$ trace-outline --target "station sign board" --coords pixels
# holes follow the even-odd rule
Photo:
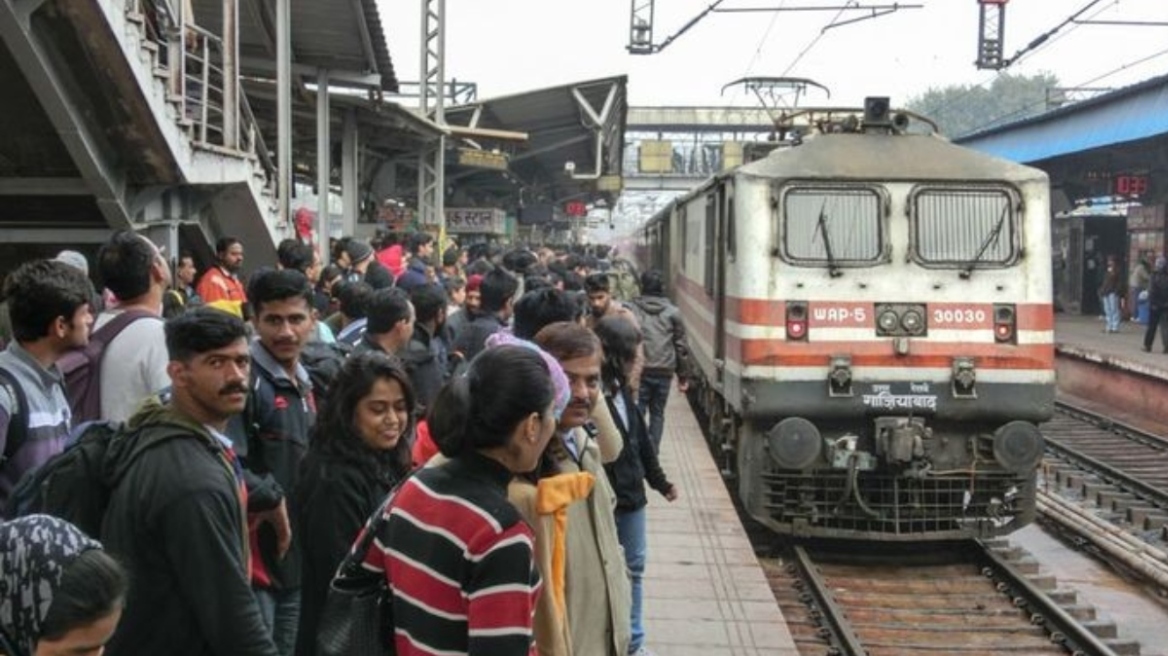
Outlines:
[[[506,228],[504,211],[500,209],[484,208],[450,208],[445,210],[446,228],[447,233],[464,234],[492,234],[501,235],[505,233]]]
[[[504,153],[471,148],[459,148],[457,161],[460,166],[505,171],[509,169],[509,157]]]

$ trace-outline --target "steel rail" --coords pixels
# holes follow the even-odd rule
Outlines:
[[[1004,559],[980,542],[980,557],[990,564],[992,572],[999,576],[1015,595],[1020,597],[1026,602],[1028,610],[1043,619],[1045,627],[1051,632],[1052,638],[1079,654],[1086,656],[1117,656],[1116,652],[1107,645],[1097,636],[1058,605],[1044,592],[1038,588]]]
[[[841,656],[867,656],[867,652],[843,611],[836,603],[825,581],[803,546],[794,546],[795,561],[802,575],[809,585],[809,590],[818,605],[822,617],[827,621],[835,639],[839,642],[839,648],[843,650]]]
[[[1168,453],[1168,439],[1162,436],[1106,416],[1066,401],[1055,401],[1056,409],[1061,410],[1066,414],[1073,415],[1078,415],[1090,422],[1100,427],[1111,427],[1129,434],[1148,446],[1161,449]]]
[[[1168,492],[1139,479],[1114,466],[1101,461],[1078,450],[1059,443],[1054,438],[1046,440],[1045,448],[1071,461],[1075,464],[1125,487],[1149,501],[1168,509]],[[1111,425],[1121,430],[1133,433],[1138,437],[1161,441],[1155,436],[1114,421]],[[1097,414],[1075,409],[1074,412],[1101,419],[1107,419]],[[1065,405],[1070,409],[1074,406]],[[1168,443],[1164,446],[1168,450]]]

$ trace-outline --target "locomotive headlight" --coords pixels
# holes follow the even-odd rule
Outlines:
[[[894,311],[890,310],[886,310],[879,315],[878,320],[878,324],[881,330],[885,333],[892,333],[896,331],[900,323],[900,319]]]
[[[1024,473],[1034,470],[1043,454],[1044,444],[1043,437],[1038,427],[1031,423],[1023,421],[1012,421],[999,428],[995,433],[993,439],[993,452],[995,460],[1004,468],[1015,473]]]
[[[918,312],[914,310],[908,310],[901,318],[901,325],[907,333],[914,335],[923,332],[924,323],[922,315]]]

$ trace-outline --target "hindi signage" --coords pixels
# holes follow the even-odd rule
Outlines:
[[[447,233],[475,234],[492,234],[501,235],[505,233],[505,215],[502,209],[492,209],[467,208],[463,209],[445,209],[446,229]]]

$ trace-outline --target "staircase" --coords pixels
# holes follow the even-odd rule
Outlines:
[[[274,257],[274,244],[294,231],[278,218],[275,169],[231,62],[235,59],[221,37],[182,20],[184,0],[47,0],[25,15],[28,0],[0,0],[0,33],[82,175],[109,227],[147,228],[161,224],[197,224],[209,242],[224,234],[240,238],[261,261]]]

